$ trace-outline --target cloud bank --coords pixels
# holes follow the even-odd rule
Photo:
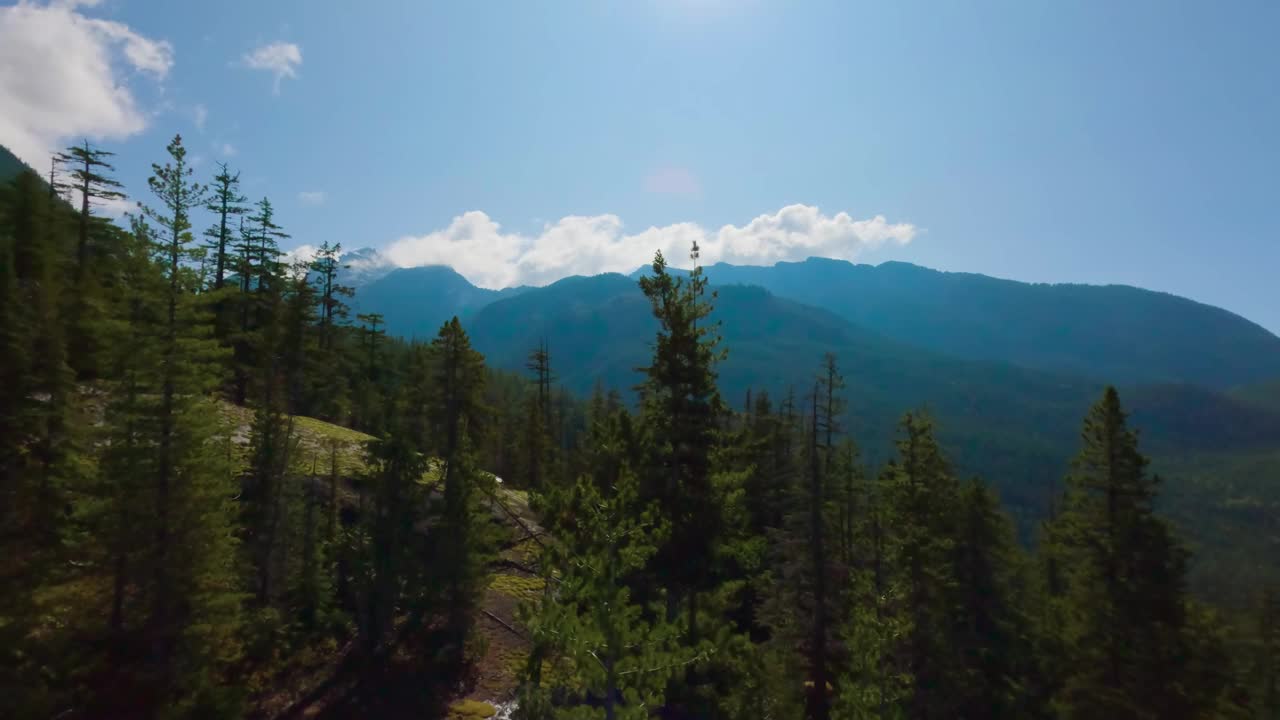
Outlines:
[[[281,81],[286,77],[295,79],[297,75],[297,68],[302,64],[302,57],[300,47],[294,43],[274,42],[257,48],[244,55],[242,60],[246,67],[272,73],[274,77],[273,93],[279,94]]]
[[[66,0],[45,5],[24,0],[15,5],[0,7],[0,141],[36,170],[47,168],[49,155],[67,140],[81,137],[120,140],[144,130],[147,124],[147,113],[140,108],[125,78],[133,71],[149,76],[156,81],[164,80],[173,65],[173,48],[168,42],[145,37],[122,23],[88,17],[77,10],[79,6],[92,7],[97,0]]]
[[[627,234],[617,215],[569,216],[545,225],[536,236],[505,231],[483,211],[471,211],[454,218],[446,228],[423,235],[399,238],[382,251],[394,264],[405,267],[440,264],[450,266],[479,287],[498,288],[520,285],[543,285],[567,276],[631,271],[651,261],[656,250],[660,250],[674,266],[687,266],[689,249],[695,240],[701,247],[703,265],[718,262],[767,266],[780,261],[798,261],[814,256],[852,260],[868,250],[887,245],[907,245],[919,230],[911,223],[890,223],[881,215],[859,221],[843,211],[829,216],[812,206],[797,204],[755,218],[743,226],[727,225],[713,231],[692,223],[680,223]]]

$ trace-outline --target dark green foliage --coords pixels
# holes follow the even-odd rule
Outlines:
[[[219,163],[220,172],[214,177],[214,182],[206,209],[216,214],[216,223],[204,231],[204,235],[208,240],[206,247],[213,255],[213,274],[212,290],[221,290],[224,286],[227,273],[234,267],[234,261],[230,254],[233,250],[233,223],[239,217],[248,213],[250,209],[245,205],[247,198],[239,193],[239,173],[232,174],[225,163]]]
[[[450,309],[429,345],[396,338],[398,321],[365,304],[351,327],[340,248],[328,245],[306,266],[284,267],[278,243],[285,236],[267,200],[247,214],[225,166],[212,198],[194,181],[179,137],[149,183],[158,203],[120,228],[68,207],[33,173],[0,187],[0,690],[13,717],[235,717],[303,714],[437,717],[436,688],[451,698],[495,672],[484,646],[497,615],[490,572],[517,573],[531,600],[510,632],[528,646],[519,689],[523,717],[812,718],[1271,718],[1277,706],[1277,601],[1270,590],[1245,615],[1240,597],[1272,586],[1272,550],[1276,421],[1263,392],[1228,397],[1188,385],[1149,386],[1134,394],[1138,419],[1166,463],[1192,469],[1164,502],[1112,389],[1090,414],[1064,498],[1053,479],[1092,381],[931,356],[753,288],[710,289],[704,271],[674,272],[660,255],[639,287],[617,276],[570,279],[479,310],[476,344],[516,373],[491,370],[458,319],[492,299],[463,281],[439,283],[439,302],[414,317]],[[1190,555],[1163,512],[1199,530],[1194,545],[1231,562],[1199,573],[1212,609],[1186,591]],[[212,212],[211,256],[193,247],[193,213]],[[112,192],[101,155],[86,146],[90,191]],[[1030,559],[1015,542],[1046,510],[1050,517]],[[92,363],[68,367],[78,338],[90,340]],[[893,454],[891,421],[905,404],[932,402],[901,420]],[[1004,513],[992,485],[1007,489],[1018,523]],[[319,441],[317,414],[374,436],[330,426]],[[229,259],[229,218],[245,221]],[[1127,318],[1082,333],[1101,339]],[[726,407],[721,392],[745,400],[739,413]]]
[[[542,563],[555,571],[556,581],[538,605],[527,610],[527,621],[541,652],[525,672],[520,698],[526,717],[587,718],[646,718],[663,703],[668,680],[686,665],[677,649],[678,628],[663,620],[661,607],[647,608],[633,598],[625,580],[645,567],[663,538],[663,526],[653,508],[640,503],[636,479],[621,456],[601,463],[565,491],[548,496],[547,513],[555,519],[556,542],[548,546]],[[544,675],[565,679],[543,682]],[[608,437],[619,442],[615,427]],[[552,695],[560,699],[550,708]]]
[[[437,581],[443,589],[447,640],[458,659],[470,633],[473,614],[486,572],[486,559],[491,551],[491,539],[484,534],[478,485],[486,482],[475,463],[474,447],[483,436],[486,412],[480,401],[484,385],[483,357],[471,348],[469,339],[456,318],[443,325],[431,346],[431,388],[428,392],[427,423],[429,438],[426,446],[443,462],[443,507],[440,519],[440,531],[444,541],[439,543],[434,563]]]
[[[57,155],[56,160],[66,171],[66,179],[55,184],[56,189],[78,198],[79,202],[78,238],[76,252],[77,278],[87,272],[91,259],[90,230],[92,223],[92,209],[94,202],[121,200],[126,196],[120,190],[121,184],[105,173],[115,170],[108,160],[114,153],[93,146],[86,140],[80,145],[72,146]]]
[[[669,617],[683,602],[687,626],[686,643],[697,644],[697,599],[708,578],[707,570],[720,527],[719,508],[711,482],[711,456],[722,406],[716,382],[715,364],[723,355],[717,348],[717,326],[708,319],[712,307],[707,298],[706,280],[697,268],[686,280],[666,274],[666,261],[658,252],[653,263],[653,277],[642,279],[640,285],[659,324],[651,363],[644,371],[646,379],[640,390],[642,417],[652,456],[641,485],[641,499],[654,503],[664,521],[670,524],[670,536],[654,557],[653,571],[667,592]],[[698,247],[693,245],[693,259],[697,262]]]
[[[1061,692],[1057,703],[1064,717],[1168,718],[1199,717],[1203,707],[1187,694],[1188,623],[1185,584],[1187,553],[1153,508],[1160,479],[1147,473],[1147,459],[1139,453],[1136,433],[1128,429],[1116,390],[1109,387],[1085,420],[1081,449],[1070,476],[1062,513],[1055,519],[1051,537],[1060,548],[1062,591],[1062,645],[1065,655]]]
[[[896,652],[900,671],[911,678],[912,690],[904,700],[905,715],[914,718],[954,718],[963,681],[959,654],[961,649],[953,640],[953,612],[958,603],[959,588],[954,566],[959,538],[959,485],[935,440],[931,421],[922,415],[909,414],[902,420],[897,458],[884,470],[882,482],[889,523],[886,529],[885,560],[890,569],[886,581],[898,597],[898,613],[912,621]]]

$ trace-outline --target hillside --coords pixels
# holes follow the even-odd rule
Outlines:
[[[968,359],[997,361],[1048,370],[1085,374],[1118,383],[1183,382],[1223,389],[1280,377],[1280,339],[1261,327],[1230,312],[1173,295],[1120,285],[1032,284],[967,273],[942,272],[902,262],[887,262],[878,266],[856,265],[845,261],[815,258],[802,262],[784,262],[768,267],[713,265],[706,272],[715,284],[759,285],[780,296],[829,310],[856,324],[924,348]]]
[[[15,177],[24,170],[32,169],[4,146],[0,144],[0,183],[6,182]]]
[[[356,284],[357,292],[352,302],[353,310],[358,313],[375,312],[383,315],[389,333],[398,337],[423,339],[433,337],[442,323],[455,316],[466,321],[478,310],[501,298],[514,296],[522,292],[520,288],[498,291],[475,287],[456,271],[444,266],[426,266],[422,267],[394,269],[369,281]]]
[[[886,458],[896,420],[904,411],[924,407],[937,419],[943,443],[962,472],[979,474],[991,480],[1026,524],[1043,511],[1048,484],[1059,480],[1077,443],[1079,419],[1105,383],[1100,379],[955,358],[916,348],[859,327],[828,312],[783,299],[753,286],[720,287],[715,311],[729,355],[720,370],[720,387],[727,402],[740,407],[748,388],[782,394],[791,386],[801,393],[810,385],[824,351],[836,352],[847,380],[849,401],[848,426],[873,465]],[[491,304],[476,313],[467,326],[475,344],[495,367],[520,370],[530,347],[546,338],[559,380],[577,393],[587,393],[597,383],[620,389],[632,388],[642,377],[634,369],[645,365],[655,324],[635,282],[618,274],[572,278]],[[1133,387],[1124,394],[1150,448],[1225,452],[1280,446],[1280,416],[1187,384]]]
[[[1230,312],[1172,295],[1124,286],[1030,284],[973,274],[940,272],[905,263],[891,262],[873,266],[815,258],[802,262],[760,267],[717,264],[707,269],[714,286],[742,285],[762,287],[778,297],[823,309],[859,327],[912,346],[961,359],[1008,364],[1125,384],[1192,384],[1222,390],[1280,379],[1280,339],[1261,327]],[[390,333],[406,337],[426,337],[453,315],[468,319],[492,302],[524,292],[526,287],[498,291],[478,288],[450,268],[439,266],[386,270],[391,266],[373,250],[354,252],[349,278],[357,288],[356,305],[361,312],[380,312],[386,317]]]

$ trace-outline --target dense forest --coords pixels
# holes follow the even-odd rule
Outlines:
[[[526,372],[491,369],[456,316],[419,341],[399,338],[342,283],[341,247],[325,245],[308,261],[290,262],[279,244],[289,237],[268,199],[249,201],[229,166],[197,179],[180,137],[173,138],[133,213],[117,224],[100,216],[101,203],[124,198],[107,152],[86,142],[57,154],[48,177],[21,171],[0,190],[0,687],[12,718],[491,717],[498,709],[521,718],[1136,718],[1280,718],[1280,590],[1258,581],[1244,610],[1191,587],[1189,545],[1161,511],[1161,485],[1115,388],[1101,389],[1078,428],[1077,453],[1028,534],[1007,513],[990,479],[957,470],[937,438],[946,431],[927,410],[907,412],[894,426],[864,433],[849,391],[860,366],[836,351],[814,353],[806,382],[722,395],[719,370],[733,350],[713,313],[720,297],[691,247],[692,272],[675,272],[660,253],[635,284],[655,324],[635,388],[602,383],[588,394],[559,382],[556,348],[535,340],[520,350]],[[500,692],[485,682],[496,674],[511,680]],[[489,600],[510,598],[505,616]]]

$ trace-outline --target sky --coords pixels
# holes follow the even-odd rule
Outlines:
[[[117,173],[135,199],[147,201],[146,178],[172,135],[181,133],[200,174],[211,177],[219,160],[240,171],[247,195],[271,198],[294,247],[340,242],[345,248],[376,247],[400,265],[448,263],[479,285],[543,284],[570,274],[633,270],[661,249],[680,266],[697,239],[706,263],[768,264],[816,255],[873,263],[893,260],[1035,282],[1125,283],[1174,293],[1231,310],[1280,332],[1280,3],[1151,1],[857,2],[850,0],[667,0],[518,2],[306,1],[34,0],[0,6],[0,142],[40,169],[51,151],[86,136],[117,153]]]

